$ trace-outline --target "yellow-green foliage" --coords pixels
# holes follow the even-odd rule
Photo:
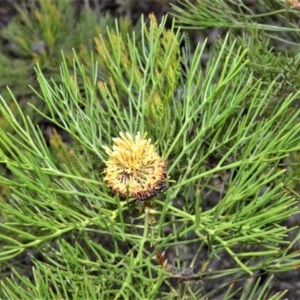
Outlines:
[[[129,92],[134,98],[137,94],[142,84],[147,87],[143,92],[143,104],[146,106],[145,113],[149,121],[163,118],[165,113],[164,109],[171,100],[175,92],[178,81],[180,69],[180,50],[178,37],[172,30],[164,29],[159,29],[155,16],[152,13],[149,17],[150,21],[149,29],[144,25],[141,38],[142,42],[137,42],[134,35],[131,39],[123,37],[119,34],[118,29],[115,31],[111,29],[108,32],[108,37],[105,39],[96,38],[96,47],[107,70],[109,78],[107,83],[99,82],[99,88],[105,98],[108,94],[112,94],[117,104],[120,105],[119,101],[123,96],[125,91]],[[114,65],[113,61],[118,61],[118,65]],[[145,79],[151,77],[145,84]],[[132,52],[137,50],[137,54]]]
[[[59,68],[57,68],[61,61],[61,53],[63,51],[67,60],[71,62],[73,55],[72,49],[76,50],[79,56],[83,61],[87,61],[94,46],[94,37],[98,35],[101,27],[105,27],[111,20],[105,16],[99,20],[95,12],[87,10],[81,11],[79,15],[76,14],[73,3],[69,0],[39,0],[30,2],[26,7],[18,6],[18,13],[8,26],[1,31],[1,36],[5,39],[9,41],[11,52],[15,54],[11,61],[17,58],[27,62],[31,68],[29,72],[33,73],[32,67],[36,62],[44,70],[48,70],[52,72],[50,77],[57,78],[59,73]],[[33,78],[25,73],[23,82],[28,82],[28,78]],[[3,83],[0,77],[0,86]],[[12,75],[11,80],[14,80]]]
[[[94,46],[94,37],[99,34],[101,28],[104,28],[111,19],[104,17],[99,20],[95,12],[86,10],[81,12],[79,16],[75,14],[74,5],[70,0],[40,0],[36,1],[31,1],[23,6],[16,5],[18,12],[8,25],[0,33],[2,38],[8,42],[10,52],[6,52],[7,48],[5,47],[0,48],[0,96],[6,99],[12,99],[6,88],[8,86],[13,89],[16,100],[22,106],[22,110],[37,124],[41,119],[28,107],[27,103],[35,104],[39,101],[28,85],[35,87],[37,86],[33,68],[36,63],[52,78],[58,79],[60,71],[58,66],[60,65],[62,58],[62,51],[64,52],[67,64],[72,68],[73,64],[73,49],[75,49],[82,62],[87,65],[91,63],[90,54]],[[54,159],[66,162],[68,157],[64,144],[60,144],[49,142],[53,151]],[[0,123],[1,129],[14,135],[14,128],[6,121],[0,110]],[[9,189],[0,185],[0,199],[6,199],[9,194]],[[16,109],[14,101],[8,104],[8,105],[15,118],[19,119],[19,111]],[[82,86],[80,82],[73,82],[72,88],[72,92],[80,96],[80,87]],[[8,179],[11,175],[7,170],[5,164],[0,164],[0,170],[1,174],[7,174]],[[72,81],[71,74],[69,80]],[[48,115],[47,110],[44,115]]]

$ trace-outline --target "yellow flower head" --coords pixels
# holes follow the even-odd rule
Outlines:
[[[152,144],[150,139],[141,138],[139,131],[134,138],[128,133],[124,134],[120,132],[120,137],[112,139],[114,144],[112,150],[105,146],[105,150],[109,157],[105,163],[106,165],[104,181],[115,193],[120,195],[120,197],[125,198],[128,196],[140,200],[146,200],[156,195],[167,188],[166,163],[156,152],[154,144]]]

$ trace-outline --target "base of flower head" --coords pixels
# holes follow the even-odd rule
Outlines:
[[[161,182],[154,187],[156,188],[147,191],[141,192],[143,193],[138,193],[134,198],[139,201],[144,201],[149,200],[152,198],[157,196],[161,193],[167,190],[169,186],[168,182]]]
[[[167,190],[169,186],[168,182],[166,180],[165,182],[166,178],[165,176],[164,181],[160,181],[155,184],[147,189],[139,189],[135,191],[130,191],[124,192],[124,189],[122,188],[115,187],[111,186],[112,189],[114,193],[119,195],[121,199],[125,199],[129,197],[139,201],[145,201],[157,196],[161,193]]]

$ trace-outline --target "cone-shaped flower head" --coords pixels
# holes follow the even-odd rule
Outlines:
[[[107,147],[104,147],[109,157],[105,163],[106,165],[104,181],[115,193],[120,195],[123,198],[132,197],[138,200],[145,200],[154,196],[168,187],[166,172],[166,162],[156,153],[155,145],[151,143],[151,139],[141,138],[139,131],[134,138],[128,133],[124,134],[120,132],[120,137],[112,139],[114,144],[112,150]]]

